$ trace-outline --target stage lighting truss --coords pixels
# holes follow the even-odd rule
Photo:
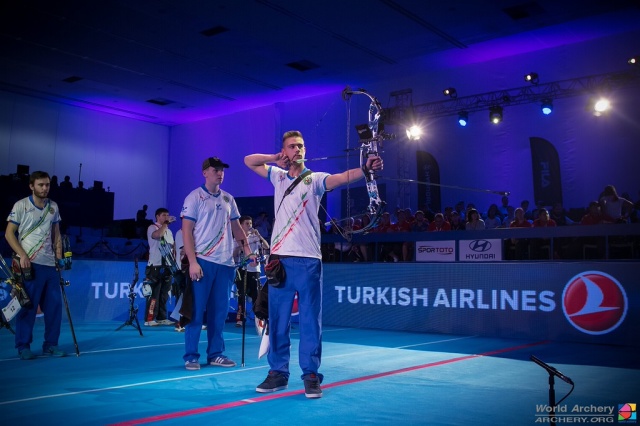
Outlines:
[[[503,108],[500,106],[494,106],[490,108],[489,113],[490,120],[493,124],[497,124],[503,121]]]
[[[541,109],[544,115],[550,115],[553,110],[553,105],[551,100],[549,99],[543,99],[541,106]]]
[[[628,86],[640,86],[640,74],[635,67],[632,71],[617,72],[583,77],[515,88],[462,97],[410,106],[411,118],[406,107],[398,105],[385,109],[384,123],[391,125],[395,124],[400,125],[412,121],[408,118],[430,120],[435,118],[449,116],[458,116],[461,110],[470,114],[480,111],[485,111],[494,106],[506,107],[534,103],[539,105],[544,99],[556,100],[566,98],[582,96]]]

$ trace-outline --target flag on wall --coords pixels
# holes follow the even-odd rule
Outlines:
[[[418,185],[418,209],[425,209],[426,205],[431,211],[438,212],[442,211],[441,204],[441,193],[440,182],[440,175],[439,166],[435,158],[430,154],[424,151],[416,151],[417,167],[417,180],[426,183],[426,185]]]
[[[534,196],[534,203],[541,203],[545,206],[552,206],[556,203],[562,203],[562,184],[559,157],[555,147],[545,139],[537,137],[531,137],[530,142],[532,161],[533,182]]]

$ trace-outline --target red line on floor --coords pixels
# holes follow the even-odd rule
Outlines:
[[[154,416],[131,420],[113,424],[113,426],[124,426],[137,425],[180,418],[206,413],[214,412],[223,410],[271,400],[284,398],[304,393],[304,389],[300,389],[294,391],[280,392],[264,395],[254,398],[245,399],[211,406]],[[489,356],[515,351],[549,343],[549,341],[542,341],[532,343],[470,355],[453,358],[435,362],[379,373],[322,385],[326,389],[357,383],[388,376],[395,375],[427,368],[435,367],[480,357]]]

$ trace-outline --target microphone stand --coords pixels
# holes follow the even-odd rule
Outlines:
[[[574,384],[572,380],[561,373],[555,368],[545,363],[533,355],[531,355],[530,359],[542,367],[548,372],[549,376],[548,382],[549,384],[549,405],[551,409],[549,413],[550,421],[550,425],[555,426],[556,424],[555,409],[556,405],[555,398],[555,391],[554,387],[555,383],[554,378],[556,375],[564,381],[573,386]]]

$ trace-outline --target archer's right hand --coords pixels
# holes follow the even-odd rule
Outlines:
[[[290,167],[291,163],[290,159],[285,155],[281,152],[278,153],[274,155],[274,159],[279,168],[287,169]]]

